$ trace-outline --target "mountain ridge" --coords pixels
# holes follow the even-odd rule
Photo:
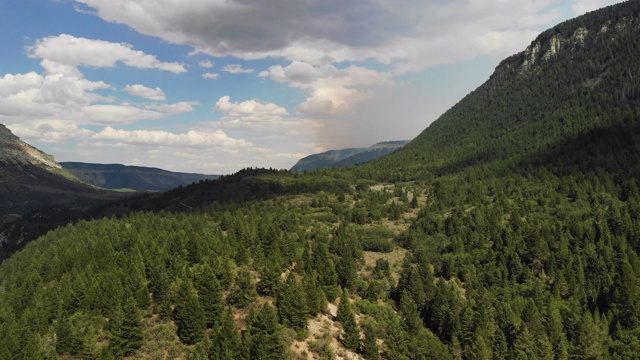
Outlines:
[[[310,171],[322,168],[331,167],[339,167],[363,163],[385,155],[407,144],[407,140],[401,140],[397,141],[387,141],[378,143],[366,148],[349,148],[334,150],[330,150],[320,153],[307,156],[299,160],[290,170],[296,172]]]
[[[210,180],[217,179],[220,175],[211,175],[191,173],[175,172],[153,167],[122,165],[124,164],[104,164],[77,162],[61,162],[60,164],[67,170],[82,180],[93,185],[109,189],[132,189],[138,191],[166,191],[181,186],[185,186],[203,180]]]
[[[55,227],[66,224],[71,218],[75,218],[95,207],[124,196],[123,194],[100,189],[81,181],[55,161],[54,156],[45,153],[23,141],[5,126],[0,123],[0,260],[22,247],[27,242]]]

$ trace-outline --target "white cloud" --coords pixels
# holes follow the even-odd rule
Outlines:
[[[282,58],[317,64],[373,59],[385,63],[400,63],[404,71],[412,71],[439,64],[467,60],[486,55],[507,55],[523,49],[531,40],[531,32],[538,32],[561,18],[561,12],[556,8],[560,0],[515,1],[511,0],[383,0],[303,2],[297,0],[229,1],[194,0],[186,2],[146,0],[75,0],[95,10],[100,17],[108,21],[126,24],[142,33],[159,37],[173,43],[191,45],[198,51],[219,57],[232,56],[244,59]],[[499,38],[504,36],[508,41],[486,43],[487,37]]]
[[[105,127],[102,131],[93,135],[91,139],[100,140],[106,140],[138,145],[154,145],[174,147],[191,146],[198,146],[219,147],[226,150],[241,149],[248,149],[253,148],[253,144],[247,141],[240,139],[235,139],[228,136],[224,131],[220,130],[204,133],[191,130],[183,134],[175,134],[167,131],[157,130],[130,130],[116,129],[112,127]]]
[[[223,96],[218,101],[214,107],[214,109],[224,114],[223,121],[230,121],[236,123],[270,122],[277,121],[282,121],[284,116],[288,116],[288,112],[285,108],[270,102],[260,102],[254,99],[238,103],[236,102],[232,103],[229,96]]]
[[[16,117],[22,119],[27,119],[35,117],[44,117],[65,118],[76,110],[96,101],[109,101],[113,99],[91,92],[98,89],[113,89],[110,85],[101,82],[93,82],[85,79],[74,77],[67,77],[60,74],[43,76],[33,72],[25,74],[6,74],[0,78],[0,121],[12,122],[10,117]]]
[[[286,83],[290,86],[308,91],[309,97],[297,106],[296,110],[302,115],[320,117],[333,116],[349,112],[353,105],[367,98],[366,88],[373,85],[392,84],[392,74],[380,72],[363,67],[353,65],[345,68],[339,69],[332,65],[326,65],[314,66],[308,63],[295,61],[285,67],[278,65],[272,66],[258,75],[262,77],[267,77],[277,82]]]
[[[162,101],[167,99],[163,91],[158,87],[154,88],[156,89],[149,88],[139,84],[134,85],[129,85],[125,86],[124,90],[131,95],[148,99]]]
[[[80,125],[103,124],[124,124],[131,123],[141,120],[156,120],[170,116],[194,111],[197,102],[181,102],[170,104],[132,104],[128,103],[114,104],[115,99],[97,94],[93,91],[101,89],[113,89],[112,86],[101,81],[93,82],[86,79],[60,74],[42,76],[34,72],[24,74],[6,74],[0,78],[0,122],[11,124],[19,123],[30,124],[35,121],[66,119]]]
[[[208,72],[206,73],[205,73],[201,76],[205,79],[212,79],[214,80],[218,78],[219,76],[219,74],[217,73],[212,73]]]
[[[65,120],[60,120],[49,119],[45,120],[38,120],[27,123],[16,123],[10,125],[12,132],[24,139],[36,139],[43,142],[52,143],[58,143],[69,140],[76,140],[89,138],[93,133],[92,131],[78,127],[76,123]]]
[[[256,70],[254,69],[244,69],[241,65],[237,64],[231,64],[223,67],[223,71],[228,72],[233,74],[246,73],[252,73]]]
[[[160,62],[156,57],[134,49],[128,44],[76,37],[66,34],[51,36],[39,40],[32,46],[28,48],[28,55],[33,58],[39,58],[43,59],[41,63],[47,74],[62,74],[70,76],[82,77],[77,68],[79,66],[106,67],[114,67],[119,61],[128,66],[143,69],[157,69],[171,72],[176,74],[186,72],[184,65],[173,62]]]
[[[199,66],[203,68],[212,68],[214,66],[214,62],[213,62],[209,60],[204,60],[199,62]]]

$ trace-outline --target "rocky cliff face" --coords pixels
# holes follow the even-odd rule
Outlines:
[[[59,170],[63,167],[57,163],[54,157],[43,152],[22,141],[16,136],[5,126],[0,123],[0,162],[7,164],[17,164],[30,165],[42,167],[52,170]]]
[[[491,78],[526,74],[535,70],[542,64],[554,59],[563,51],[585,46],[587,42],[606,41],[616,40],[620,32],[625,32],[629,30],[640,31],[640,21],[634,8],[635,4],[629,4],[626,9],[614,16],[597,18],[588,14],[562,23],[540,34],[525,50],[502,61]],[[604,15],[614,7],[604,8],[602,12]]]

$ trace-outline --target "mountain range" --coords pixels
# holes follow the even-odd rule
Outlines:
[[[336,150],[331,150],[321,153],[310,155],[299,160],[291,169],[291,171],[300,172],[315,170],[320,168],[333,167],[339,167],[360,164],[372,160],[390,153],[400,148],[408,143],[408,141],[388,141],[375,144],[367,148],[351,148]]]
[[[120,164],[100,164],[76,162],[61,162],[60,165],[78,178],[85,182],[102,188],[111,189],[130,189],[138,191],[166,191],[177,187],[186,185],[203,180],[217,179],[219,175],[209,175],[188,173],[174,172],[156,168],[137,166],[128,166]]]
[[[628,1],[564,22],[540,34],[525,50],[502,61],[487,81],[456,104],[408,144],[389,154],[357,166],[303,172],[251,169],[163,192],[141,194],[106,205],[93,221],[83,221],[50,232],[0,264],[0,358],[263,358],[468,359],[633,359],[640,353],[640,66],[640,1]],[[30,160],[20,160],[21,167],[31,169]]]

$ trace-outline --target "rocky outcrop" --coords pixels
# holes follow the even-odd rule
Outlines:
[[[62,166],[56,162],[54,156],[47,154],[24,142],[10,131],[7,127],[0,123],[0,161],[6,164],[27,165],[37,166],[56,171],[62,170]]]

